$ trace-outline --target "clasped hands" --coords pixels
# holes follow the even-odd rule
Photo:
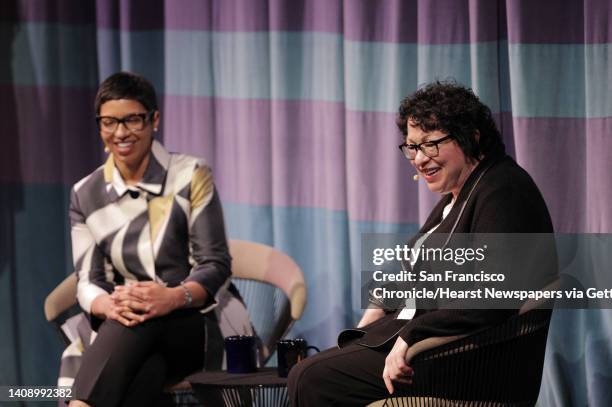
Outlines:
[[[150,281],[145,281],[127,285],[118,285],[112,294],[98,297],[95,301],[98,304],[92,304],[92,311],[94,314],[103,315],[107,319],[115,320],[128,327],[137,325],[149,319],[165,315],[182,305],[180,301],[182,293],[177,293],[175,288],[169,288],[156,282]],[[96,310],[93,309],[95,305]]]

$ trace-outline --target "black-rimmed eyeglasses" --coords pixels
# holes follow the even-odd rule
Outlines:
[[[104,132],[113,133],[117,130],[119,124],[123,124],[128,131],[142,131],[145,127],[147,122],[150,121],[153,115],[154,111],[148,111],[150,112],[131,114],[122,118],[118,118],[110,116],[97,116],[96,121],[99,129]]]
[[[418,144],[414,144],[404,143],[398,146],[406,158],[410,160],[414,160],[419,150],[428,157],[433,158],[439,155],[439,149],[438,145],[443,142],[453,138],[455,138],[451,135],[449,135],[436,140],[426,141]]]

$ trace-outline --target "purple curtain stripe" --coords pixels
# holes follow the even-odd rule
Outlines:
[[[414,21],[418,24],[418,33],[417,44],[447,44],[485,42],[505,39],[505,15],[502,6],[497,1],[483,0],[437,0],[433,1],[419,0],[417,4],[417,17]],[[368,24],[366,19],[363,24]]]
[[[66,24],[95,24],[96,20],[96,5],[94,1],[72,0],[63,0],[59,1],[55,0],[14,0],[10,1],[0,1],[0,21],[15,22],[58,22]]]
[[[604,44],[612,42],[612,3],[608,0],[589,0],[585,2],[585,25],[583,28],[585,34],[584,39],[584,43],[591,43]]]
[[[406,19],[404,17],[408,15],[416,16],[417,5],[415,0],[390,0],[382,2],[375,2],[367,0],[357,0],[350,2],[350,5],[344,8],[345,19],[344,32],[346,39],[356,41],[398,42],[417,43],[417,25]]]
[[[346,116],[346,136],[347,144],[346,167],[348,206],[350,220],[408,223],[418,223],[419,206],[417,204],[417,196],[418,184],[412,180],[415,170],[396,148],[401,141],[400,133],[395,124],[395,113],[363,112],[347,111]]]
[[[612,118],[595,120],[591,119],[586,122],[586,136],[581,141],[586,144],[586,173],[582,181],[586,186],[585,196],[586,200],[586,224],[584,229],[596,233],[610,233],[612,229],[612,216],[609,217],[612,199],[612,191],[610,177],[610,163],[612,163],[612,144],[610,138],[612,134]],[[577,159],[573,157],[573,161]]]
[[[17,2],[0,2],[1,21],[57,22],[67,24],[97,24],[97,28],[109,28],[127,31],[171,29],[181,30],[233,32],[274,31],[312,31],[344,34],[346,39],[356,41],[400,42],[424,44],[451,44],[495,41],[508,38],[511,43],[562,43],[575,44],[612,42],[612,26],[609,22],[612,11],[612,4],[607,0],[578,1],[574,0],[388,0],[384,1],[358,0],[345,1],[335,0],[183,0],[179,2],[168,0],[104,0],[92,1],[70,0],[53,1],[24,0]]]
[[[71,185],[101,164],[103,159],[103,149],[93,118],[92,107],[95,91],[51,86],[40,87],[20,86],[0,86],[0,108],[5,112],[10,112],[10,119],[5,121],[4,135],[10,134],[8,148],[3,146],[3,153],[7,155],[6,160],[0,160],[0,182],[15,182]]]
[[[341,0],[299,0],[288,2],[285,0],[271,0],[269,6],[270,26],[270,30],[289,31],[309,31],[334,33],[339,31],[339,27],[343,27],[344,22],[343,7],[345,12],[354,6],[352,1],[348,3]]]
[[[588,133],[586,123],[611,122],[612,118],[603,119],[565,118],[548,119],[536,118],[514,118],[513,123],[517,162],[531,175],[542,192],[551,214],[556,232],[565,233],[578,233],[586,230],[586,213],[585,208],[589,208],[590,199],[586,194],[586,166],[587,158],[585,141],[602,135],[594,133]],[[591,126],[593,131],[601,130],[607,126],[600,124]],[[542,163],[554,158],[548,166]]]
[[[573,44],[606,43],[612,42],[612,27],[609,20],[612,15],[612,3],[608,0],[588,0],[584,1],[570,0],[507,0],[508,28],[509,43],[534,43]]]
[[[231,32],[273,31],[277,30],[335,32],[342,26],[342,2],[338,0],[299,0],[295,1],[277,0],[225,0],[221,1],[183,0],[179,3],[168,0],[158,0],[151,2],[147,0],[128,1],[124,0],[116,8],[116,2],[111,0],[98,1],[98,27],[119,28],[123,30],[149,30],[153,29],[192,30]],[[144,13],[140,13],[143,8],[148,10]]]

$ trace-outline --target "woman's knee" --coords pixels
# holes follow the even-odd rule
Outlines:
[[[301,382],[301,377],[303,376],[304,370],[302,366],[301,365],[303,364],[297,364],[290,370],[288,375],[287,382],[287,387],[290,389],[297,389],[298,386]]]
[[[327,375],[328,368],[325,361],[314,356],[303,360],[292,368],[289,373],[287,383],[288,390],[293,400],[297,399],[299,394],[309,393],[312,396],[318,389],[322,389],[322,385]]]

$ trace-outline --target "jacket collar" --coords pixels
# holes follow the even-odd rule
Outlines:
[[[480,179],[482,174],[495,164],[506,159],[512,159],[506,155],[496,155],[483,158],[469,176],[460,191],[456,201],[454,203],[451,211],[441,223],[443,208],[452,201],[452,194],[446,194],[436,205],[428,218],[421,228],[419,233],[424,233],[428,231],[439,223],[440,225],[436,232],[449,232],[460,214],[462,206],[469,197],[472,189],[476,183]]]
[[[170,155],[164,147],[157,141],[153,139],[149,162],[142,179],[134,185],[128,186],[124,181],[118,169],[114,164],[113,155],[110,154],[104,166],[104,179],[106,183],[106,189],[109,194],[113,195],[112,200],[118,199],[124,195],[129,191],[135,191],[142,190],[154,195],[162,195],[164,183],[170,162]]]

